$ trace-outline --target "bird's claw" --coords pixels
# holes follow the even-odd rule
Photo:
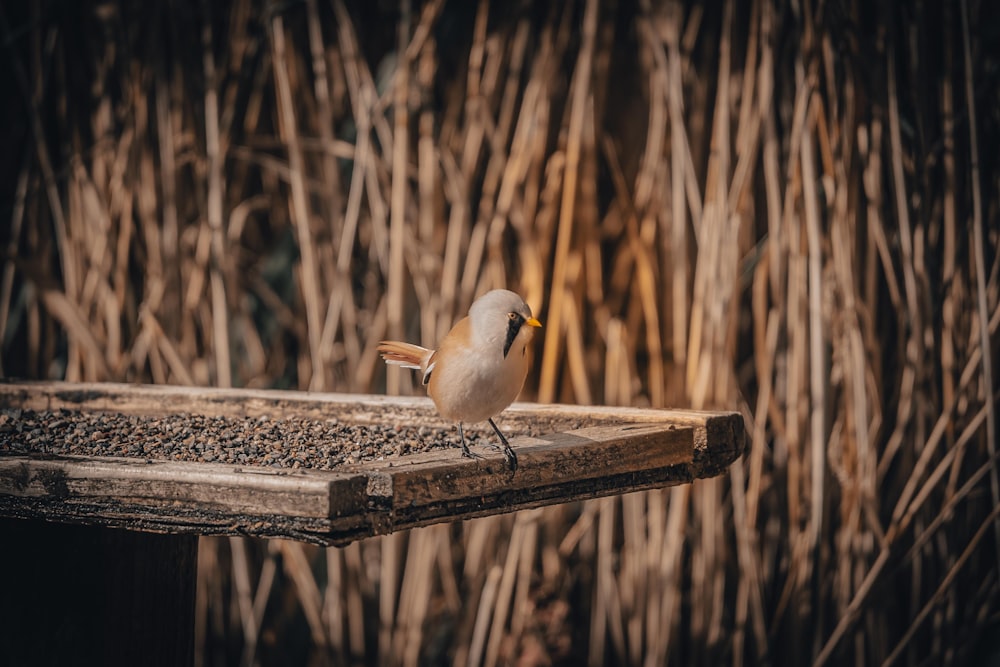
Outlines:
[[[500,439],[502,444],[502,449],[491,443],[486,445],[495,450],[500,449],[511,473],[516,472],[518,465],[517,456],[502,433],[491,418],[489,422]],[[466,442],[461,422],[459,422],[458,426],[461,442],[463,456],[472,459],[484,459],[482,455],[472,452],[469,448]]]
[[[509,468],[512,473],[517,471],[518,466],[518,462],[517,457],[513,449],[507,446],[502,451],[504,458],[507,463]]]
[[[462,454],[463,457],[475,460],[478,459],[482,459],[486,458],[482,455],[472,451],[463,443]]]

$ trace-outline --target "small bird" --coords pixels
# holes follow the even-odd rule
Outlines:
[[[377,349],[387,363],[421,371],[423,383],[441,416],[458,423],[463,456],[475,458],[467,445],[462,427],[463,423],[489,422],[503,445],[503,455],[512,471],[517,470],[517,456],[492,418],[511,404],[521,391],[529,368],[528,346],[533,336],[533,329],[542,326],[523,299],[513,291],[498,289],[485,293],[471,305],[468,316],[459,321],[440,342],[436,350],[398,341],[381,341]]]

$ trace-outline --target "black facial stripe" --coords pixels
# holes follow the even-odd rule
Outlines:
[[[505,359],[518,333],[525,322],[525,318],[519,314],[514,313],[508,320],[508,324],[505,342],[503,352]]]

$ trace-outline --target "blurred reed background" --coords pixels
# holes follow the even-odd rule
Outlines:
[[[385,336],[434,344],[479,292],[502,285],[522,292],[545,323],[523,399],[544,401],[739,409],[752,436],[752,450],[724,477],[694,485],[428,528],[330,550],[282,541],[201,540],[197,608],[198,664],[801,664],[961,664],[998,655],[1000,532],[996,448],[1000,184],[1000,17],[995,2],[865,3],[856,1],[560,2],[264,1],[130,3],[50,1],[0,4],[3,37],[0,183],[2,371],[5,376],[367,392],[419,392],[406,374],[387,375],[373,348]]]

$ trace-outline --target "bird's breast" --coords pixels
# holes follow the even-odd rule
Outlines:
[[[428,386],[428,392],[442,416],[452,420],[470,423],[483,421],[496,415],[510,405],[520,393],[528,371],[528,359],[524,351],[525,344],[518,341],[506,357],[501,354],[476,354],[475,350],[468,349],[454,350],[449,355],[439,355]]]

